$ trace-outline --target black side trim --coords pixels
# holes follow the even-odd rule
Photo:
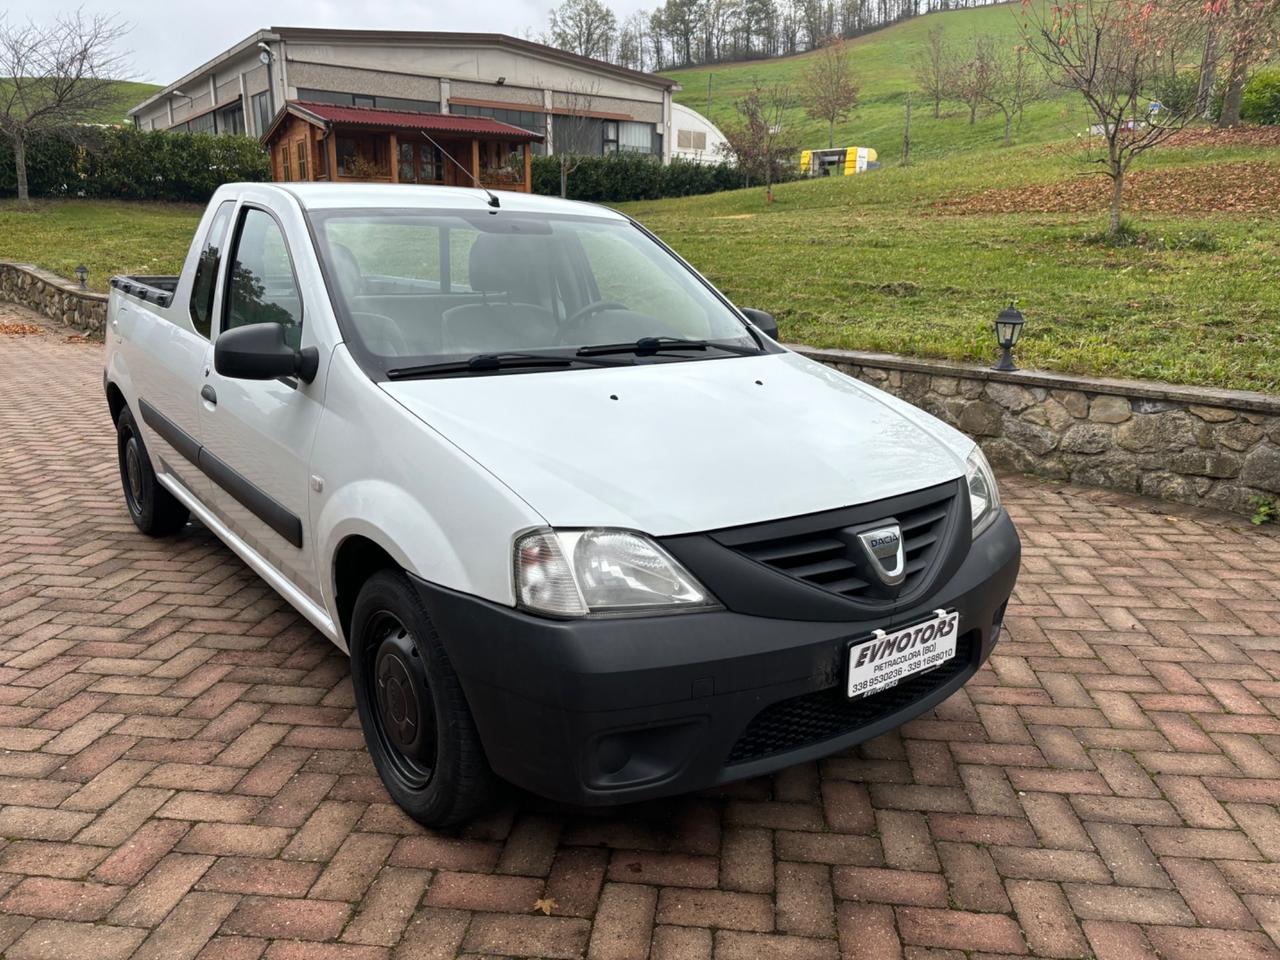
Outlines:
[[[145,399],[139,399],[139,406],[144,422],[180,453],[185,459],[198,466],[201,448],[198,441],[171,420],[162,414]]]
[[[183,457],[198,467],[202,472],[293,546],[301,548],[303,544],[303,529],[301,519],[205,448],[194,438],[146,401],[139,399],[139,405],[144,421],[179,452]]]
[[[303,542],[302,520],[202,446],[199,455],[199,468],[212,480],[292,545],[300,549]]]

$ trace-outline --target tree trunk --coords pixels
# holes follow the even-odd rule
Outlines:
[[[1113,188],[1107,236],[1114,237],[1119,233],[1121,224],[1124,173],[1124,169],[1117,169],[1112,172]]]
[[[975,99],[969,102],[970,110],[969,125],[974,125],[976,121],[976,114],[978,106],[978,101]]]
[[[941,97],[936,95],[935,94],[933,101],[933,119],[940,119],[940,111]]]
[[[22,204],[29,203],[29,191],[25,152],[25,140],[23,136],[19,135],[13,138],[13,151],[14,155],[18,202]]]
[[[829,120],[829,149],[834,147],[834,119]]]
[[[1005,120],[1004,127],[1004,145],[1007,147],[1011,145],[1012,112],[1006,110],[1004,113]]]
[[[1216,78],[1217,56],[1217,30],[1211,26],[1207,32],[1205,47],[1201,62],[1195,108],[1195,116],[1200,117],[1207,116],[1211,105],[1213,90]]]
[[[1234,51],[1229,69],[1228,80],[1223,102],[1222,112],[1218,125],[1223,128],[1239,124],[1243,89],[1246,77],[1249,51],[1238,43]]]
[[[567,185],[568,171],[566,162],[562,159],[559,167],[560,173],[560,197],[563,199],[567,198]]]
[[[904,132],[903,134],[901,166],[909,165],[910,141],[911,105],[910,94],[907,94],[906,98]]]

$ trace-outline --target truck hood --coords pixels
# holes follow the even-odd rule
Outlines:
[[[427,379],[382,383],[383,390],[510,487],[553,526],[618,526],[661,536],[709,530],[840,508],[930,486],[962,475],[972,441],[922,411],[817,362],[790,352],[757,356],[463,378]]]

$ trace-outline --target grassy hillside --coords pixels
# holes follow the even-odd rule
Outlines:
[[[626,205],[625,210],[660,235],[739,304],[769,310],[779,319],[783,340],[818,345],[987,362],[995,355],[991,322],[1003,304],[1016,297],[1028,320],[1018,362],[1032,368],[1272,391],[1280,390],[1280,153],[1275,146],[1195,142],[1154,154],[1132,174],[1133,209],[1140,237],[1129,247],[1098,242],[1106,200],[1106,185],[1062,145],[976,149],[960,162],[938,158],[905,168],[893,165],[864,176],[802,181],[779,186],[775,205],[765,205],[762,189]]]
[[[877,149],[882,161],[896,161],[900,155],[906,94],[916,88],[911,61],[925,45],[928,31],[941,24],[953,45],[971,44],[975,35],[993,35],[1013,46],[1021,36],[1022,8],[1018,2],[924,15],[850,41],[851,59],[861,86],[861,103],[850,120],[836,127],[836,146],[868,146]],[[792,57],[727,64],[666,72],[684,86],[674,99],[708,115],[718,125],[735,119],[734,103],[758,80],[764,83],[787,82],[798,88],[811,53]],[[1003,117],[986,116],[970,127],[966,108],[955,103],[943,104],[943,118],[934,121],[931,107],[917,90],[913,95],[912,156],[922,159],[1001,143],[1003,135]],[[1059,97],[1030,106],[1015,141],[1025,143],[1062,139],[1080,132],[1089,122],[1075,100]],[[803,108],[797,107],[791,113],[803,147],[827,147],[826,124],[805,118]],[[708,104],[708,77],[711,85],[710,108]]]
[[[128,122],[127,111],[163,88],[159,85],[150,83],[130,81],[116,81],[115,86],[118,93],[112,106],[104,112],[101,122],[108,123],[123,123]]]
[[[97,123],[122,124],[128,122],[127,111],[162,88],[158,85],[150,83],[130,81],[113,81],[113,101],[94,118]],[[0,78],[0,92],[4,91],[8,85],[8,78]]]

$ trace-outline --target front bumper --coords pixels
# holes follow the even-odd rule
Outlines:
[[[679,793],[758,775],[836,752],[888,731],[938,704],[966,682],[990,655],[1017,575],[1021,548],[1013,524],[1005,513],[972,544],[959,568],[927,596],[888,617],[834,622],[778,619],[725,611],[645,617],[551,620],[415,580],[462,683],[492,768],[502,777],[537,794],[571,803],[608,805]],[[926,619],[938,607],[960,611],[960,636],[955,659],[861,701],[848,701],[843,691],[848,644],[892,623],[901,626]]]

